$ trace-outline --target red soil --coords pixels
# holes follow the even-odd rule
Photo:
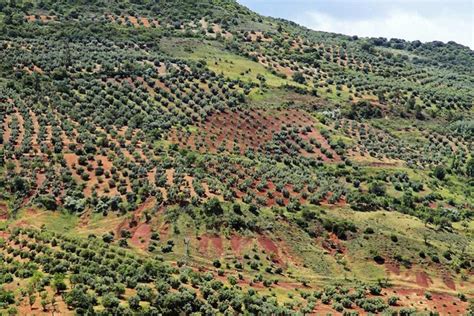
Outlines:
[[[154,198],[149,198],[144,202],[133,212],[133,216],[131,220],[127,218],[125,219],[117,225],[115,229],[116,233],[117,236],[121,236],[120,235],[121,230],[126,229],[132,232],[132,236],[138,230],[139,226],[144,224],[145,223],[136,225],[138,226],[130,227],[130,226],[132,222],[134,222],[139,223],[141,219],[143,212],[153,207],[155,200]],[[150,235],[151,237],[151,232]]]
[[[399,264],[392,262],[386,262],[385,265],[386,269],[391,273],[396,275],[400,275],[400,268]]]
[[[322,136],[320,132],[317,129],[313,128],[312,131],[306,134],[300,134],[300,135],[303,139],[308,140],[312,138],[316,139],[321,145],[322,148],[324,148],[333,155],[333,158],[329,158],[325,155],[323,154],[319,148],[314,147],[314,150],[317,155],[321,157],[325,161],[333,160],[336,161],[341,161],[341,159],[339,155],[330,147],[329,143],[326,138]]]
[[[223,242],[221,237],[219,236],[212,236],[214,237],[210,237],[211,243],[212,243],[213,251],[220,256],[223,254]]]
[[[207,252],[208,242],[209,244],[209,239],[204,235],[202,236],[200,236],[198,240],[198,251],[202,254],[206,254]]]
[[[264,42],[271,42],[274,40],[271,37],[265,38],[262,32],[258,31],[251,33],[249,33],[249,37],[252,42],[254,42],[258,40]]]
[[[251,239],[247,237],[242,237],[238,235],[232,235],[230,240],[231,248],[234,254],[238,256],[242,256],[242,250],[246,248],[251,242]]]
[[[166,172],[167,180],[167,184],[171,186],[172,184],[173,186],[174,178],[174,174],[175,170],[173,169],[167,169]]]
[[[20,147],[23,141],[25,132],[24,119],[20,112],[16,112],[15,114],[18,120],[19,127],[19,131],[17,141],[17,143],[15,147],[18,148]]]
[[[159,230],[160,232],[160,238],[164,240],[165,239],[168,237],[169,231],[169,225],[168,223],[164,223],[160,228]]]
[[[33,15],[29,15],[25,16],[25,17],[28,23],[29,22],[34,22],[36,21],[36,17]]]
[[[333,193],[334,192],[328,192],[326,195],[320,202],[321,205],[331,205],[331,203],[329,203],[329,199],[332,197]],[[335,202],[334,206],[335,205],[341,206],[345,206],[347,205],[346,198],[343,196],[341,196],[339,200]]]
[[[132,16],[128,16],[128,19],[130,22],[134,27],[138,27],[139,26],[138,21],[138,19],[136,17]]]
[[[198,244],[198,251],[202,254],[211,254],[216,255],[219,257],[224,253],[222,237],[220,236],[210,236],[206,234],[205,234],[201,236],[200,237]]]
[[[36,184],[37,188],[41,187],[44,182],[46,179],[46,174],[42,172],[38,172],[36,175]]]
[[[142,215],[144,211],[152,209],[156,201],[154,197],[150,197],[141,204],[134,212],[134,218],[138,221]]]
[[[301,283],[285,282],[280,282],[279,280],[278,284],[274,285],[273,286],[277,288],[281,288],[287,290],[303,289],[310,288],[310,286],[305,286]]]
[[[263,235],[261,235],[257,238],[259,243],[268,255],[272,255],[273,253],[274,258],[274,262],[281,262],[281,260],[279,256],[279,249],[275,243],[268,237]]]
[[[150,225],[146,223],[142,223],[137,226],[137,227],[130,240],[131,244],[141,249],[145,249],[147,248],[151,238],[152,230]]]
[[[3,132],[4,130],[3,137],[3,142],[4,144],[8,142],[10,138],[11,132],[10,126],[12,119],[13,118],[9,115],[7,115],[3,123]]]
[[[432,282],[430,278],[426,272],[424,271],[419,271],[421,272],[416,272],[416,282],[420,287],[427,288]]]
[[[0,220],[7,220],[8,218],[8,210],[6,206],[6,205],[1,204],[0,207]]]
[[[56,16],[53,16],[39,15],[39,19],[37,19],[35,15],[27,15],[25,17],[28,23],[29,22],[34,22],[38,20],[42,21],[40,22],[45,22],[54,21],[56,18]]]
[[[450,289],[452,290],[456,290],[456,286],[454,281],[451,275],[450,275],[446,273],[443,276],[443,281],[446,286]]]
[[[191,149],[196,150],[195,145],[197,139],[204,138],[205,148],[202,147],[198,150],[216,152],[219,147],[225,145],[226,150],[232,150],[235,145],[239,150],[242,155],[247,148],[258,149],[272,140],[274,134],[281,131],[283,124],[295,127],[300,127],[313,124],[312,118],[297,110],[290,109],[273,112],[263,110],[243,111],[231,111],[215,113],[199,126],[200,128],[197,133],[193,133],[187,137],[183,137],[175,130],[170,133],[169,137],[171,142],[179,144],[184,147],[191,147]]]
[[[150,27],[150,24],[148,19],[143,17],[139,19],[144,27],[148,27],[146,28]]]
[[[342,254],[346,253],[346,249],[339,239],[334,233],[330,233],[329,238],[324,240],[322,243],[323,248],[327,250],[333,255],[337,253],[342,253]]]

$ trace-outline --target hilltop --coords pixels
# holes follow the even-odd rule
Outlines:
[[[363,38],[313,31],[286,20],[263,17],[231,0],[168,1],[152,0],[0,1],[0,256],[0,313],[17,314],[166,314],[352,314],[379,313],[458,315],[472,313],[474,241],[474,52],[461,44]]]

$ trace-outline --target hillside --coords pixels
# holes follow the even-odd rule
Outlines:
[[[14,315],[140,315],[329,314],[470,315],[474,313],[474,75],[474,51],[459,44],[364,38],[313,31],[287,21],[258,15],[232,0],[106,0],[0,0],[0,273],[0,314]]]

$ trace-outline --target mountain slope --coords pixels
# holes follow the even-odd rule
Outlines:
[[[456,43],[426,43],[352,37],[309,30],[288,21],[263,17],[230,0],[174,1],[50,1],[16,2],[0,0],[0,107],[1,111],[0,252],[0,311],[20,314],[65,313],[160,314],[194,313],[209,314],[380,313],[384,312],[458,314],[469,313],[472,294],[474,175],[473,143],[474,52]]]

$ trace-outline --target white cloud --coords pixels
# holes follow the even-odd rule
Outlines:
[[[438,40],[446,42],[451,40],[474,49],[474,22],[472,16],[464,19],[459,17],[440,12],[440,15],[427,17],[422,15],[417,12],[410,12],[397,9],[379,16],[367,17],[360,19],[353,19],[347,20],[324,13],[316,11],[312,11],[296,20],[297,22],[310,28],[316,30],[353,35],[373,37],[400,38],[408,40],[419,40],[424,42],[429,41]]]

